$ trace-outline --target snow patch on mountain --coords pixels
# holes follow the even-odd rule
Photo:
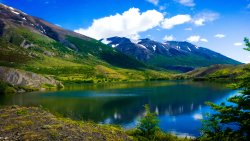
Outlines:
[[[108,44],[112,42],[106,39],[108,38],[105,38],[101,40],[101,42],[107,45]]]
[[[153,45],[153,50],[156,51],[156,45]]]
[[[21,14],[13,10],[11,10],[11,12],[17,15]]]
[[[111,47],[115,48],[116,47],[120,45],[118,44],[112,44]]]
[[[138,46],[142,48],[147,49],[144,45],[138,44]]]

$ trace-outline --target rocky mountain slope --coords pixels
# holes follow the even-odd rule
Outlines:
[[[128,38],[116,37],[111,37],[113,38],[103,39],[102,41],[112,47],[118,50],[123,53],[133,57],[150,65],[163,68],[168,69],[187,71],[197,67],[202,67],[217,64],[234,64],[232,65],[240,64],[240,62],[234,60],[223,55],[203,47],[198,47],[190,43],[186,42],[170,41],[162,43],[148,39],[142,39],[136,42],[132,41]]]

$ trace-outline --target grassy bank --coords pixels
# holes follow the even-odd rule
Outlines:
[[[92,122],[80,121],[74,121],[70,119],[59,117],[61,116],[56,116],[40,108],[32,107],[26,107],[12,106],[10,107],[2,107],[0,110],[0,139],[13,140],[48,140],[50,141],[55,140],[72,141],[76,140],[89,141],[103,141],[101,140],[110,141],[128,141],[146,139],[142,137],[138,138],[136,134],[136,129],[126,131],[119,127],[110,125],[105,125],[97,124]],[[171,141],[180,140],[190,140],[183,138],[179,138],[173,135],[159,131],[157,132],[155,140],[167,140]]]
[[[120,128],[108,125],[101,125],[89,122],[85,122],[73,121],[69,119],[54,116],[50,113],[39,108],[29,107],[30,108],[24,107],[13,106],[11,107],[7,107],[0,110],[0,137],[5,138],[9,140],[66,140],[70,141],[75,140],[85,140],[83,141],[93,140],[97,141],[99,140],[122,141],[126,141],[133,140]]]

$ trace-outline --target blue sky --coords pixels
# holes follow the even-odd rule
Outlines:
[[[43,19],[67,29],[75,31],[92,37],[97,39],[110,37],[111,36],[124,36],[136,40],[140,38],[150,38],[159,41],[173,40],[184,41],[188,41],[199,46],[205,47],[221,53],[227,56],[245,63],[250,61],[250,53],[241,49],[244,47],[243,40],[244,37],[250,37],[250,0],[0,0],[0,2],[23,11],[26,13]]]

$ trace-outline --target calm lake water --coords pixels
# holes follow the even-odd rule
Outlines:
[[[224,101],[231,96],[238,94],[238,90],[231,90],[226,88],[221,85],[202,82],[178,81],[162,81],[160,82],[144,82],[101,84],[95,85],[89,84],[78,86],[72,86],[66,87],[64,91],[31,93],[16,95],[0,96],[0,105],[13,105],[38,106],[40,105],[48,109],[52,112],[61,114],[62,115],[77,120],[91,120],[99,123],[112,124],[118,124],[126,128],[131,128],[136,126],[138,118],[142,116],[144,112],[143,104],[149,104],[152,110],[158,113],[161,129],[165,131],[170,131],[178,134],[196,136],[200,135],[199,130],[201,124],[200,120],[204,117],[206,113],[212,112],[210,108],[203,103],[209,101],[220,103]]]

